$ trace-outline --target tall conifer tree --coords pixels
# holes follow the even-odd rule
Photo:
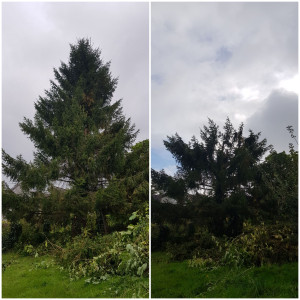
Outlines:
[[[43,190],[52,182],[57,180],[66,181],[71,187],[75,187],[82,195],[95,191],[104,186],[116,172],[121,169],[124,162],[124,154],[134,142],[137,132],[129,119],[125,118],[122,111],[121,100],[112,103],[112,97],[117,85],[117,79],[112,77],[110,70],[110,63],[104,63],[100,57],[100,49],[94,49],[88,39],[80,39],[75,45],[71,45],[70,55],[68,63],[62,63],[58,69],[54,69],[55,81],[51,81],[51,88],[45,92],[45,96],[39,98],[35,105],[36,112],[33,120],[26,118],[19,126],[35,145],[34,160],[28,163],[20,156],[13,158],[2,149],[3,167],[3,173],[13,180],[21,183],[24,189],[36,188],[38,190]]]

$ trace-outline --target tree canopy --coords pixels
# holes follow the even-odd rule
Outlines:
[[[248,136],[244,136],[244,127],[242,123],[237,130],[235,129],[228,117],[221,132],[218,125],[211,119],[208,120],[208,126],[204,126],[200,133],[201,142],[195,136],[186,144],[178,134],[172,136],[168,136],[164,143],[166,147],[171,153],[176,160],[178,165],[178,172],[174,177],[169,176],[162,171],[158,172],[152,170],[152,180],[156,189],[162,191],[168,196],[176,199],[179,204],[189,203],[197,199],[202,203],[194,206],[194,211],[198,211],[199,217],[202,216],[201,220],[206,220],[209,227],[217,234],[221,234],[236,235],[242,228],[243,219],[248,215],[247,197],[249,197],[253,191],[255,183],[260,175],[259,169],[260,163],[264,155],[272,147],[267,145],[266,139],[260,139],[260,133],[257,134],[250,130]]]
[[[104,63],[100,56],[100,49],[94,49],[88,39],[80,39],[77,44],[71,46],[70,55],[68,63],[62,63],[58,69],[54,69],[55,81],[51,81],[51,88],[45,92],[45,96],[39,98],[35,105],[36,112],[33,120],[26,118],[19,124],[22,130],[35,145],[34,161],[27,163],[20,154],[17,158],[13,158],[3,150],[2,154],[3,162],[3,172],[14,181],[21,182],[23,189],[35,188],[41,190],[55,180],[67,181],[69,185],[78,187],[84,192],[95,191],[106,183],[124,164],[124,154],[131,146],[137,134],[130,120],[125,118],[122,112],[121,100],[112,103],[112,97],[117,85],[117,79],[112,77],[110,70],[110,63]]]
[[[214,196],[217,203],[222,203],[227,196],[240,190],[247,190],[251,189],[251,184],[255,179],[257,172],[257,166],[263,156],[270,147],[267,144],[266,138],[260,141],[260,133],[255,134],[251,129],[247,137],[243,137],[243,125],[242,123],[236,131],[228,118],[227,119],[222,132],[213,120],[209,119],[208,126],[204,126],[200,132],[201,142],[194,136],[189,143],[185,143],[178,134],[167,138],[164,142],[166,147],[172,154],[178,164],[178,176],[185,181],[187,190],[192,190],[198,193]]]

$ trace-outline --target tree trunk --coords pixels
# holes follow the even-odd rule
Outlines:
[[[109,232],[109,230],[107,222],[106,217],[102,210],[100,210],[100,219],[101,217],[100,229],[102,229],[104,234],[108,234]]]

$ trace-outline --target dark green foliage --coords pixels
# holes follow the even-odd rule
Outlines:
[[[10,223],[8,221],[2,220],[2,251],[4,252],[11,248],[11,244],[9,240],[10,228]]]
[[[189,219],[195,224],[207,226],[214,235],[220,236],[224,235],[235,236],[242,232],[243,222],[252,212],[249,208],[254,187],[260,174],[260,161],[263,156],[270,148],[265,139],[260,141],[260,133],[256,134],[250,130],[247,137],[243,137],[243,123],[236,131],[228,118],[227,119],[222,132],[216,124],[209,118],[209,124],[200,131],[201,143],[194,136],[189,143],[185,143],[178,134],[167,139],[164,143],[178,163],[178,172],[174,177],[167,175],[163,170],[159,172],[152,170],[153,192],[161,200],[165,195],[175,200],[180,204],[185,206],[186,217],[184,223]],[[165,213],[165,220],[169,220],[176,215],[171,211]],[[160,214],[159,205],[157,205],[158,210],[154,208],[153,215]],[[182,222],[178,219],[170,222]]]
[[[200,213],[201,217],[206,220],[206,224],[215,235],[220,236],[224,235],[231,236],[235,236],[241,233],[243,228],[243,222],[245,218],[249,215],[248,208],[248,200],[244,192],[238,191],[240,192],[233,193],[225,199],[223,203],[216,203],[211,199],[205,203],[201,202],[201,207],[202,209]]]
[[[46,96],[40,98],[35,104],[36,113],[33,121],[26,118],[20,125],[21,129],[31,140],[37,149],[34,155],[34,162],[27,163],[20,155],[15,160],[3,150],[3,172],[13,180],[21,182],[23,189],[35,188],[41,191],[54,180],[65,180],[83,196],[90,192],[98,189],[111,179],[112,174],[121,170],[124,164],[124,153],[129,149],[137,134],[130,123],[130,119],[126,120],[122,112],[120,100],[112,104],[112,96],[117,84],[117,80],[111,76],[109,69],[109,63],[105,64],[100,57],[100,50],[92,48],[90,41],[82,38],[76,45],[71,45],[70,58],[68,64],[62,63],[60,68],[54,71],[56,82],[51,81],[51,87],[49,91],[45,91]]]
[[[167,175],[164,170],[158,172],[153,169],[151,170],[152,184],[152,188],[155,194],[155,191],[159,191],[161,193],[159,194],[164,193],[163,195],[170,197],[177,200],[177,202],[181,203],[182,204],[187,191],[187,189],[185,181],[181,178],[177,176],[172,177],[172,176]]]
[[[21,218],[25,218],[29,220],[33,218],[35,214],[38,201],[36,195],[28,193],[24,193],[23,195],[18,195],[13,192],[8,186],[5,182],[2,182],[2,212],[5,217],[10,221],[16,224]]]
[[[296,223],[298,219],[298,153],[292,149],[288,155],[284,152],[278,153],[274,151],[268,156],[266,157],[265,161],[260,168],[261,176],[255,188],[255,201],[253,205],[256,209],[258,214],[262,215],[262,214],[272,220],[272,218],[292,221]]]
[[[233,238],[225,236],[220,238],[213,236],[206,228],[197,228],[197,232],[192,239],[184,239],[183,235],[180,239],[174,239],[174,234],[180,235],[170,226],[169,242],[167,243],[166,250],[173,261],[181,261],[186,259],[190,259],[190,265],[194,267],[206,268],[207,266],[217,268],[221,265],[226,265],[237,268],[239,267],[260,266],[268,264],[274,264],[297,261],[298,257],[298,230],[296,226],[292,224],[283,224],[278,222],[273,225],[267,225],[263,223],[256,225],[252,225],[247,222],[244,225],[243,233]]]
[[[11,223],[3,221],[2,224],[2,231],[3,229],[2,236],[2,251],[5,252],[13,248],[17,242],[22,233],[22,227],[20,224],[16,223]]]
[[[96,207],[98,211],[102,211],[110,215],[111,227],[117,229],[124,229],[128,224],[128,220],[127,216],[134,212],[133,211],[142,209],[149,200],[149,140],[145,140],[138,143],[132,147],[131,151],[126,154],[125,159],[124,166],[121,171],[114,175],[106,189],[101,189],[97,192]]]
[[[218,126],[209,118],[209,125],[204,127],[200,132],[201,143],[194,136],[187,145],[178,134],[167,139],[164,143],[166,147],[172,154],[179,165],[179,174],[185,181],[188,189],[198,190],[202,189],[205,194],[212,195],[215,199],[216,203],[222,203],[230,193],[241,191],[248,191],[251,187],[251,183],[255,178],[257,170],[257,165],[262,157],[269,148],[266,139],[259,141],[260,133],[255,134],[250,130],[248,138],[243,136],[243,123],[236,131],[233,127],[228,117],[223,128],[224,132],[220,131]]]
[[[13,246],[23,255],[36,257],[47,254],[55,257],[57,262],[66,269],[68,270],[71,278],[76,279],[89,276],[93,278],[92,282],[102,280],[112,275],[120,275],[147,276],[149,267],[148,265],[149,253],[149,225],[148,208],[144,208],[141,212],[136,211],[129,217],[129,224],[126,231],[115,232],[105,235],[92,235],[96,224],[95,214],[89,215],[86,226],[81,234],[71,238],[70,228],[52,228],[48,236],[41,232],[41,228],[31,224],[22,219],[18,225],[12,224],[10,229],[9,224],[3,223],[6,233],[4,237],[13,241]]]
[[[151,230],[151,246],[152,251],[155,251],[165,249],[165,246],[167,242],[169,239],[170,231],[169,227],[165,225],[161,225],[155,224],[152,223]]]
[[[184,205],[168,203],[161,203],[159,197],[158,199],[154,196],[152,199],[152,207],[151,211],[152,215],[152,222],[161,224],[164,222],[175,224],[176,223],[178,224],[186,221],[186,219],[190,219],[191,217],[192,212],[188,206]]]
[[[170,254],[170,258],[174,261],[182,261],[187,259],[190,258],[195,249],[199,246],[198,245],[197,241],[191,240],[190,240],[182,242],[181,240],[179,243],[173,242],[168,243],[166,247],[166,251]]]

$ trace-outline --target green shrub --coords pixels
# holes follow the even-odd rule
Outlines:
[[[252,258],[250,254],[244,249],[239,248],[233,243],[227,243],[226,241],[225,245],[226,249],[224,254],[220,261],[220,264],[225,265],[227,265],[235,268],[252,265]]]
[[[4,252],[11,248],[11,245],[9,237],[10,231],[10,222],[6,220],[2,220],[2,251]]]
[[[297,230],[293,229],[289,226],[280,224],[265,225],[264,223],[257,225],[252,225],[246,222],[244,224],[244,232],[235,238],[227,240],[223,245],[224,253],[220,263],[236,267],[241,266],[246,266],[253,265],[260,266],[266,264],[290,262],[297,261],[298,255],[298,249]]]
[[[212,258],[203,259],[205,258],[198,257],[200,258],[195,257],[192,259],[188,260],[188,266],[191,267],[196,267],[205,270],[211,270],[215,268],[217,266]]]
[[[192,252],[193,257],[189,262],[189,266],[204,268],[207,262],[209,265],[212,261],[215,266],[222,265],[226,265],[237,268],[244,266],[260,266],[265,264],[282,263],[297,261],[298,257],[298,244],[297,229],[290,226],[278,223],[269,225],[262,223],[258,225],[252,225],[248,222],[244,222],[244,232],[235,238],[227,238],[229,237],[218,238],[210,235],[211,240],[207,245],[199,240],[199,247]],[[188,243],[182,246],[173,245],[174,248],[169,247],[169,251],[173,253],[173,257],[187,257],[191,247]],[[211,247],[205,247],[209,245]]]
[[[34,226],[29,223],[24,219],[22,219],[20,220],[20,224],[22,227],[22,232],[19,238],[19,242],[21,243],[22,247],[23,249],[25,245],[32,244],[36,245],[36,236],[37,230]]]
[[[54,247],[53,252],[56,256],[60,264],[69,270],[71,278],[77,278],[90,276],[96,280],[115,274],[122,275],[128,275],[126,274],[141,276],[148,272],[149,249],[148,234],[148,212],[142,216],[137,212],[133,213],[129,220],[137,224],[131,224],[127,227],[127,231],[117,232],[108,235],[92,237],[86,227],[81,234],[69,242],[63,248],[58,246]]]
[[[22,226],[18,223],[11,223],[7,221],[3,222],[5,223],[2,222],[2,225],[4,229],[4,234],[2,237],[2,251],[4,252],[8,250],[13,248],[17,243],[21,234],[22,234]]]
[[[167,243],[166,249],[168,253],[169,253],[172,260],[179,261],[183,261],[183,260],[191,258],[196,248],[197,249],[199,246],[200,245],[196,242],[198,241],[191,240],[183,243]]]
[[[51,229],[49,233],[49,234],[46,235],[49,240],[54,243],[62,247],[65,246],[69,241],[70,243],[72,233],[71,232],[71,226],[70,224],[66,226],[58,225],[53,225],[55,224],[51,225]]]
[[[287,225],[278,224],[270,225],[266,225],[262,223],[257,226],[254,226],[248,223],[244,223],[245,233],[241,234],[234,242],[241,251],[247,252],[250,257],[253,264],[257,265],[261,265],[269,263],[279,263],[297,261],[298,257],[298,235],[297,228],[293,228]]]
[[[23,255],[28,256],[33,256],[37,257],[39,255],[36,249],[30,244],[27,245],[26,244],[21,252]]]
[[[176,260],[181,261],[185,259],[190,259],[193,257],[211,258],[215,259],[221,257],[217,246],[216,239],[206,228],[198,228],[196,233],[195,227],[195,232],[192,237],[185,236],[179,237],[179,236],[171,241],[167,243],[166,250],[171,256],[172,260]],[[189,228],[189,224],[188,224],[186,228]]]
[[[4,238],[8,237],[8,236],[10,232],[10,222],[6,220],[2,220],[2,238]]]
[[[155,251],[161,249],[160,236],[160,229],[158,224],[151,224],[151,247],[152,251]]]

